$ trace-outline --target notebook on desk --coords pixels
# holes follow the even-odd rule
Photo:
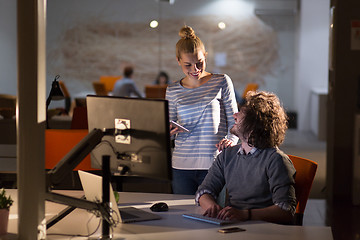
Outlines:
[[[114,219],[117,220],[117,216],[119,216],[119,221],[123,223],[137,222],[142,221],[154,220],[161,219],[159,215],[149,212],[137,208],[131,207],[121,207],[119,208],[116,202],[113,190],[110,184],[110,205],[115,213]],[[86,199],[90,201],[97,201],[102,202],[102,177],[97,175],[86,172],[80,170],[78,171],[80,179],[85,195]]]

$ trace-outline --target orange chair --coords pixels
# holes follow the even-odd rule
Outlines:
[[[116,81],[122,78],[122,76],[100,76],[100,82],[105,84],[105,89],[107,92],[111,92],[113,91],[114,85]]]
[[[82,129],[77,130],[61,129],[45,129],[45,168],[50,169],[54,168],[57,163],[76,145],[88,134],[88,130]],[[98,170],[91,167],[90,155],[87,155],[83,160],[74,170],[80,170],[89,171]]]
[[[67,114],[70,112],[71,104],[71,98],[68,90],[64,82],[63,81],[59,81],[59,84],[62,91],[64,95],[65,99],[65,110]]]
[[[93,81],[95,82],[92,82],[93,88],[96,94],[97,95],[101,96],[105,96],[108,95],[108,91],[106,89],[105,84],[97,81]]]
[[[296,170],[295,183],[295,191],[296,197],[298,202],[295,215],[294,224],[297,225],[303,225],[303,217],[307,202],[315,175],[316,173],[318,164],[316,162],[303,158],[291,155],[288,155],[292,162]]]
[[[145,88],[145,94],[146,98],[159,99],[165,99],[166,92],[167,86],[168,85],[146,85]]]
[[[63,93],[65,98],[70,98],[70,95],[68,90],[64,82],[63,81],[59,81],[59,84],[61,89]]]
[[[248,83],[246,86],[240,99],[238,99],[238,105],[239,109],[244,103],[245,105],[245,98],[248,92],[252,91],[256,91],[258,89],[259,85],[256,83]]]
[[[245,98],[247,93],[247,92],[252,91],[256,91],[258,89],[259,85],[256,83],[248,83],[245,88],[243,92],[242,98]]]

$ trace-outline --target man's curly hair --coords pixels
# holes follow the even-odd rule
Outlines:
[[[257,92],[251,91],[246,96],[244,105],[239,109],[244,113],[244,117],[242,120],[242,127],[241,131],[244,136],[248,136],[248,144],[260,149],[276,147],[282,144],[285,138],[285,134],[288,127],[288,118],[283,107],[282,106],[279,99],[275,94],[263,91]]]

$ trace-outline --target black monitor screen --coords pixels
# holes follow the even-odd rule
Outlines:
[[[96,129],[115,129],[115,135],[105,135],[100,143],[95,147],[91,153],[91,164],[93,168],[101,168],[102,155],[110,155],[110,166],[111,172],[115,175],[127,176],[125,175],[137,176],[168,180],[171,179],[171,157],[169,127],[168,104],[167,100],[153,99],[128,98],[109,96],[100,96],[88,95],[86,99],[89,131]]]

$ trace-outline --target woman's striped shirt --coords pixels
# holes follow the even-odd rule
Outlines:
[[[191,131],[183,132],[177,134],[175,138],[175,146],[172,157],[172,168],[189,170],[194,169],[208,169],[212,164],[218,152],[215,144],[225,137],[237,143],[238,139],[235,135],[229,133],[229,131],[234,124],[233,114],[238,111],[233,85],[229,76],[222,74],[213,74],[210,80],[199,87],[191,89],[183,87],[178,81],[168,86],[166,93],[166,98],[169,102],[169,119],[179,123]]]

